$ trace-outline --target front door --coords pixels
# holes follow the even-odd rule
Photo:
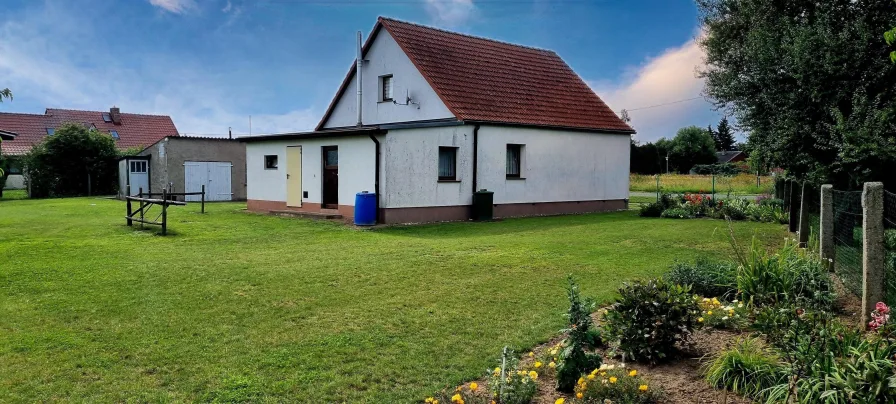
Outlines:
[[[302,146],[289,146],[286,153],[287,177],[287,206],[294,207],[302,207]]]
[[[322,149],[323,176],[322,187],[322,208],[336,209],[338,206],[338,150],[337,146],[324,146]]]

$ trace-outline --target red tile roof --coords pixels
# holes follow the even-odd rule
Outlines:
[[[27,153],[34,145],[41,142],[47,136],[47,128],[57,128],[68,122],[94,124],[99,132],[108,133],[113,130],[118,132],[120,138],[116,142],[117,147],[121,150],[134,147],[142,148],[151,145],[165,137],[178,135],[177,129],[169,116],[121,113],[121,125],[103,121],[103,114],[109,111],[89,111],[58,109],[47,108],[44,114],[0,113],[0,130],[11,132],[17,134],[16,139],[2,142],[2,154],[7,155],[19,155]]]
[[[451,112],[460,120],[612,131],[634,133],[633,129],[619,118],[555,52],[457,33],[387,18],[380,17],[365,45],[364,54],[381,28],[385,28],[411,60]],[[318,127],[322,128],[336,103],[354,74],[353,66]]]

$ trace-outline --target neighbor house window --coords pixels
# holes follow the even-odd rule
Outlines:
[[[506,153],[506,178],[521,178],[523,153],[524,147],[523,145],[515,144],[507,144]]]
[[[46,131],[48,135],[53,135],[55,133],[55,129],[53,128],[46,128]]]
[[[109,132],[112,138],[117,140],[120,139],[119,133],[117,131],[113,130],[109,131]]]
[[[439,156],[438,179],[442,181],[452,181],[456,180],[456,163],[457,147],[439,147]]]
[[[265,155],[264,158],[264,167],[265,169],[276,170],[278,167],[278,156],[276,155]]]
[[[386,75],[384,76],[380,76],[380,101],[393,101],[392,80],[392,75]]]

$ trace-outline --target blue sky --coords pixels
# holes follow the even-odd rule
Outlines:
[[[0,88],[8,87],[15,95],[14,101],[0,104],[0,112],[42,113],[45,107],[102,110],[116,104],[124,112],[170,114],[181,132],[189,134],[224,135],[231,126],[235,134],[248,134],[251,114],[253,134],[307,130],[315,126],[354,58],[354,35],[358,29],[366,35],[380,15],[556,51],[615,111],[628,108],[640,141],[672,136],[680,126],[716,124],[721,116],[702,98],[652,108],[640,109],[701,96],[703,84],[694,74],[703,57],[693,40],[699,33],[693,0],[640,1],[610,0],[68,0],[3,0],[0,4]]]

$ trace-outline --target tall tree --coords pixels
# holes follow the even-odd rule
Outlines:
[[[0,90],[0,102],[3,102],[3,98],[5,98],[11,100],[13,99],[13,96],[11,92],[8,88],[3,88],[5,89]]]
[[[896,23],[896,7],[892,0],[696,0],[705,32],[700,41],[706,55],[706,65],[701,75],[706,81],[705,93],[736,120],[748,133],[752,153],[758,153],[765,164],[782,167],[796,177],[817,182],[832,182],[841,186],[855,186],[867,180],[886,180],[887,169],[896,163],[896,68],[887,57],[890,50],[881,34]]]
[[[736,142],[728,122],[727,117],[723,117],[720,121],[715,132],[713,133],[716,145],[716,151],[724,151],[733,150]]]
[[[673,168],[680,173],[688,173],[694,165],[701,164],[711,164],[717,162],[713,138],[705,129],[695,126],[688,126],[690,127],[681,128],[671,142],[670,158]]]

